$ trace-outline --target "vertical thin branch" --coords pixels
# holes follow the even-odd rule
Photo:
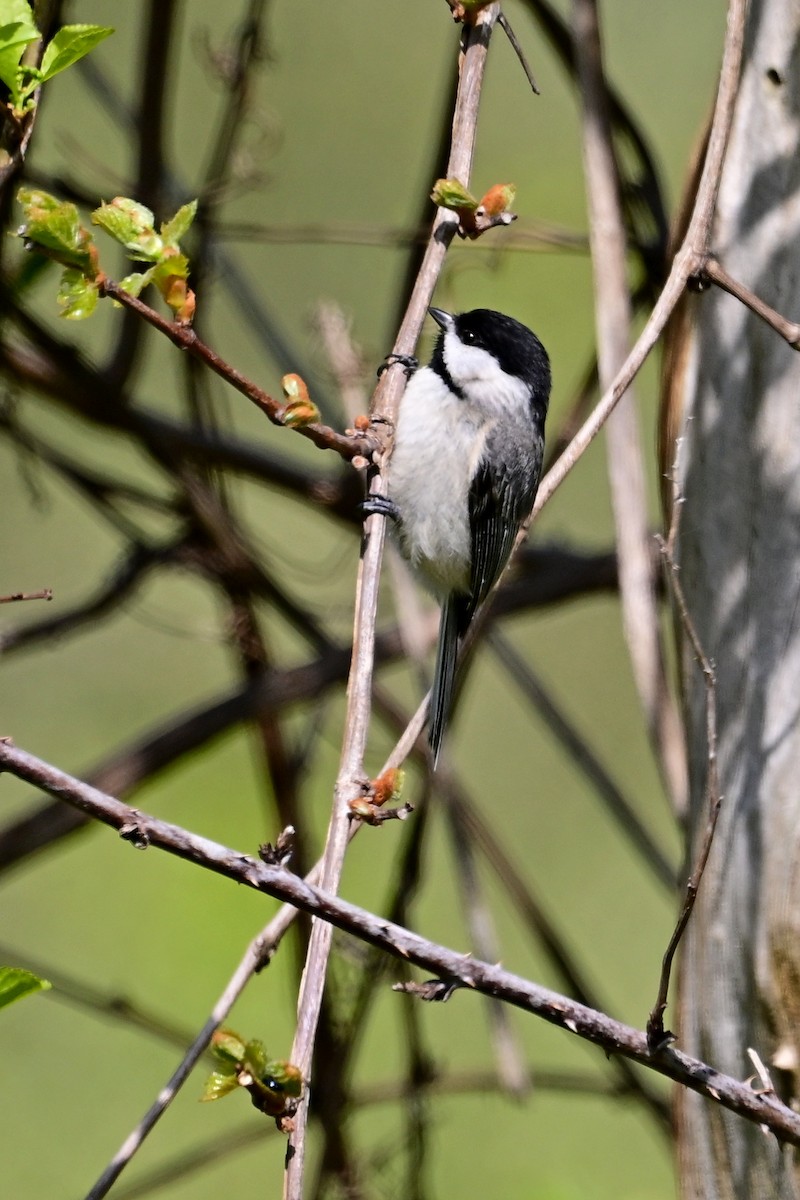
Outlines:
[[[606,429],[608,469],[617,539],[623,623],[635,681],[657,756],[676,811],[683,811],[687,789],[687,768],[683,732],[677,709],[667,684],[659,628],[658,606],[652,579],[645,473],[639,426],[633,395],[629,390],[608,419]],[[583,108],[583,148],[590,221],[590,239],[593,267],[600,386],[607,388],[627,356],[630,347],[632,310],[626,264],[627,241],[607,101],[596,0],[573,0],[573,24],[576,58]]]
[[[713,664],[706,655],[689,612],[679,577],[678,567],[672,553],[673,533],[668,541],[659,538],[660,548],[668,571],[668,575],[680,621],[691,646],[694,657],[702,673],[706,696],[707,773],[705,786],[707,810],[707,819],[696,860],[686,884],[683,907],[663,957],[657,998],[648,1018],[647,1027],[648,1043],[653,1051],[661,1049],[674,1039],[674,1035],[664,1029],[663,1018],[667,1005],[672,966],[677,949],[693,911],[699,888],[712,846],[722,800],[720,790],[717,751],[717,727],[716,676]]]
[[[497,961],[500,957],[497,930],[481,882],[471,833],[465,826],[455,805],[447,804],[446,812],[456,863],[456,872],[465,920],[469,930],[473,954],[485,961]],[[531,1082],[520,1041],[505,1007],[490,999],[486,1010],[490,1041],[495,1059],[498,1081],[507,1094],[520,1099],[530,1091]]]
[[[371,705],[375,623],[385,524],[383,517],[372,516],[366,524],[364,546],[357,583],[352,665],[348,684],[345,734],[321,873],[320,886],[332,893],[337,892],[349,835],[349,800],[357,794],[364,774],[363,763]],[[284,1189],[285,1200],[302,1200],[311,1061],[332,938],[331,925],[314,920],[298,1003],[298,1025],[290,1059],[301,1069],[306,1085],[295,1116],[288,1147]],[[497,18],[497,3],[482,12],[475,24],[463,28],[459,85],[454,116],[452,146],[448,171],[468,185],[471,172],[479,102],[491,30]],[[455,225],[454,215],[440,209],[435,220],[431,238],[394,349],[399,355],[413,352]],[[403,369],[397,366],[384,372],[374,398],[373,418],[383,422],[394,418],[404,382]],[[382,489],[381,467],[377,467],[370,482],[373,495]]]
[[[174,0],[149,0],[143,21],[144,29],[141,46],[141,103],[131,129],[135,136],[137,163],[134,196],[158,214],[162,213],[166,174],[165,157],[167,98],[171,76],[170,62],[180,5]],[[125,310],[119,323],[116,343],[107,367],[108,378],[117,389],[122,387],[132,368],[143,337],[147,334],[146,327],[135,313]]]

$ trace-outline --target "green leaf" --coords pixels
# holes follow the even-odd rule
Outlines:
[[[211,1042],[212,1053],[227,1066],[231,1064],[235,1070],[241,1065],[245,1054],[245,1045],[240,1036],[231,1030],[225,1029],[219,1029],[213,1034]]]
[[[58,303],[62,310],[60,315],[66,319],[75,320],[87,319],[94,311],[97,305],[99,292],[96,282],[86,277],[79,269],[67,268],[63,273],[57,297]]]
[[[103,40],[115,31],[112,28],[86,24],[62,26],[46,46],[41,63],[42,80],[48,80],[81,59]]]
[[[123,278],[119,283],[119,287],[134,297],[139,297],[144,288],[152,281],[154,268],[151,268],[144,272],[135,272]],[[119,307],[118,302],[114,302]]]
[[[68,202],[63,202],[38,189],[19,188],[17,197],[23,209],[24,222],[17,232],[20,237],[51,252],[50,256],[68,267],[76,267],[92,276],[96,271],[96,261],[93,242],[89,233],[81,226],[76,206]]]
[[[439,206],[457,211],[462,209],[473,210],[478,207],[478,202],[460,181],[454,179],[440,179],[436,181],[430,198]]]
[[[126,248],[132,258],[142,261],[157,262],[163,252],[163,242],[154,229],[154,214],[143,205],[126,197],[117,197],[109,204],[104,204],[92,213],[92,222],[100,226],[112,237]]]
[[[150,271],[153,281],[159,286],[174,278],[187,279],[189,272],[189,264],[188,259],[183,253],[169,253],[156,264]]]
[[[163,241],[166,246],[172,246],[176,247],[192,225],[197,211],[198,202],[196,199],[181,207],[170,220],[162,224],[160,232]]]
[[[9,89],[13,106],[17,109],[19,105],[23,74],[19,64],[26,47],[38,39],[39,33],[32,21],[29,9],[26,19],[13,19],[9,21],[5,9],[5,4],[0,4],[0,20],[4,23],[0,24],[0,78]]]
[[[213,1072],[206,1081],[201,1099],[203,1103],[217,1100],[233,1091],[239,1086],[237,1074],[223,1074],[219,1072]]]
[[[18,23],[25,26],[34,33],[34,36],[39,36],[32,7],[28,0],[0,0],[0,25],[4,26],[13,23]]]
[[[245,1047],[245,1064],[252,1073],[260,1078],[266,1071],[268,1059],[264,1044],[259,1040],[255,1039],[248,1042]]]
[[[24,969],[5,966],[0,968],[0,1009],[17,1000],[41,990],[49,990],[52,986],[49,981],[43,979]]]

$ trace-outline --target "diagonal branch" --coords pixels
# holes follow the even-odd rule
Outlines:
[[[136,313],[149,324],[163,334],[179,348],[194,356],[258,407],[273,424],[282,427],[287,425],[286,407],[225,360],[199,337],[193,328],[164,317],[140,299],[129,294],[113,280],[101,275],[97,280],[100,292]],[[296,430],[321,449],[332,449],[348,460],[371,453],[372,447],[362,438],[341,433],[319,422],[294,425]]]
[[[703,1062],[669,1047],[652,1054],[644,1032],[494,965],[486,964],[433,942],[308,883],[282,868],[274,867],[125,805],[0,739],[0,771],[5,770],[90,813],[136,845],[159,848],[307,912],[404,961],[411,962],[443,980],[456,980],[458,986],[503,1000],[613,1054],[620,1055],[682,1085],[746,1119],[770,1130],[780,1142],[800,1146],[800,1116],[772,1094],[764,1094]],[[91,1200],[105,1193],[91,1193]]]

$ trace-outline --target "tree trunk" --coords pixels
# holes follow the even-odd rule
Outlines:
[[[740,303],[716,288],[693,300],[682,397],[688,419],[677,462],[682,495],[678,553],[687,604],[705,652],[716,666],[720,789],[723,797],[717,833],[683,951],[680,993],[680,1045],[723,1071],[744,1078],[754,1073],[747,1049],[755,1049],[769,1070],[776,1090],[790,1104],[798,1098],[797,1068],[800,1061],[800,360],[794,350]],[[786,316],[800,318],[800,4],[793,0],[753,0],[750,10],[743,79],[715,223],[713,248],[726,270]],[[752,1200],[800,1197],[797,1156],[757,1128],[684,1090],[677,1099],[680,1171],[683,1197]],[[691,776],[689,846],[696,844],[705,827],[708,765],[704,683],[687,644],[683,648],[683,674]]]

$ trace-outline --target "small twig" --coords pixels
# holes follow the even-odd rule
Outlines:
[[[708,257],[702,265],[698,273],[699,282],[709,280],[736,298],[772,328],[776,332],[795,350],[800,350],[800,323],[789,321],[744,285],[731,277],[714,257]]]
[[[659,1051],[673,1040],[674,1035],[664,1029],[663,1018],[667,1004],[672,965],[679,944],[692,913],[700,884],[711,849],[722,800],[719,787],[717,744],[716,677],[713,665],[705,653],[688,609],[679,577],[679,570],[667,541],[659,537],[659,545],[663,556],[680,621],[689,640],[696,661],[702,672],[706,696],[707,775],[706,781],[707,823],[693,869],[687,881],[683,907],[663,957],[657,999],[647,1021],[648,1043],[654,1053]],[[676,504],[674,510],[676,514],[680,512],[680,505]]]
[[[758,1088],[755,1087],[751,1076],[751,1085],[761,1094],[775,1094],[775,1089],[770,1074],[763,1061],[755,1049],[748,1047],[747,1052],[748,1056],[753,1064],[756,1073],[755,1078],[759,1080]]]
[[[531,68],[526,56],[518,39],[506,16],[501,10],[498,19],[498,23],[505,33],[521,65],[532,90],[536,95],[540,95],[540,91],[538,87]]]
[[[132,310],[176,345],[201,361],[220,377],[249,399],[277,426],[285,427],[285,406],[255,384],[220,356],[200,338],[191,326],[180,324],[165,317],[106,277],[101,277],[99,281],[100,292]],[[345,435],[323,424],[312,422],[293,428],[320,448],[333,450],[347,460],[359,455],[369,458],[374,448],[371,441],[363,437]]]
[[[150,847],[162,849],[309,913],[439,978],[458,978],[463,988],[501,999],[615,1055],[620,1055],[675,1081],[752,1122],[767,1126],[780,1141],[800,1146],[800,1116],[772,1095],[758,1095],[749,1085],[716,1071],[713,1067],[668,1046],[653,1056],[646,1033],[494,965],[484,963],[428,940],[404,928],[319,889],[282,868],[269,867],[258,860],[132,808],[0,739],[0,768],[22,778],[66,802],[77,806],[118,831],[133,824]],[[253,942],[235,977],[237,982],[258,952]],[[97,1200],[105,1192],[93,1191],[90,1200]],[[218,1016],[221,1001],[213,1012]]]
[[[21,601],[40,600],[51,601],[53,598],[53,590],[50,588],[46,588],[39,591],[26,593],[22,592],[0,595],[0,603],[8,603]]]
[[[472,834],[461,819],[461,813],[455,804],[447,804],[446,813],[453,847],[457,882],[462,900],[462,907],[473,951],[478,957],[486,961],[497,961],[501,957],[497,929],[478,870]],[[530,1091],[531,1079],[522,1066],[523,1056],[518,1035],[505,1008],[491,1000],[487,1007],[487,1020],[490,1042],[495,1061],[498,1078],[507,1094],[520,1099]]]

